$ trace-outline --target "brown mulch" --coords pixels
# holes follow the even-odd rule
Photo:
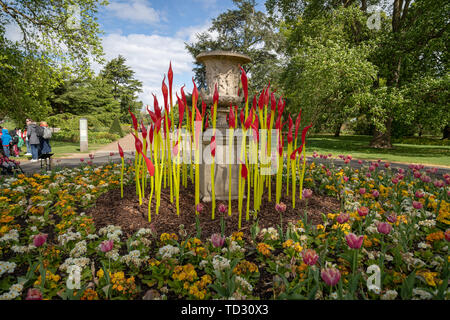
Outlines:
[[[129,237],[141,228],[150,228],[147,215],[148,207],[149,189],[146,189],[146,196],[141,206],[134,185],[124,186],[124,199],[120,198],[120,188],[109,191],[103,194],[97,199],[96,204],[86,211],[93,217],[97,229],[110,225],[116,225],[121,227],[125,237]],[[189,184],[187,188],[180,187],[180,216],[176,214],[175,196],[172,204],[170,200],[169,189],[163,189],[161,193],[161,200],[159,214],[155,215],[155,196],[153,196],[151,222],[158,235],[165,232],[178,234],[179,227],[182,223],[189,236],[196,236],[196,223],[194,205],[195,201],[194,186]],[[339,210],[339,201],[335,198],[314,194],[308,201],[308,220],[313,224],[318,224],[322,222],[322,213],[326,214]],[[211,203],[202,203],[205,207],[199,216],[202,238],[206,239],[215,233],[220,233],[220,214],[217,208],[221,202],[228,206],[228,201],[216,201],[215,221],[211,219]],[[268,202],[266,191],[263,202],[257,215],[259,228],[277,227],[280,223],[280,216],[275,210],[275,184],[272,188],[272,202]],[[283,227],[286,228],[289,221],[295,223],[304,216],[306,201],[297,199],[296,208],[292,209],[292,200],[285,197],[286,193],[283,189],[282,198],[287,207],[283,215]],[[224,215],[226,237],[238,229],[238,200],[233,200],[232,205],[232,216]],[[245,238],[250,237],[250,228],[254,222],[251,212],[249,221],[245,220],[247,199],[243,200],[242,229]],[[250,212],[253,206],[251,200],[250,205]]]

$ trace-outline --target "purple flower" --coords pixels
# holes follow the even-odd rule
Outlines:
[[[343,224],[347,222],[349,219],[349,214],[345,213],[341,213],[336,219],[339,224]]]
[[[421,202],[417,201],[413,201],[412,204],[412,205],[415,209],[419,209],[418,210],[423,208],[423,204]]]
[[[388,221],[392,223],[395,223],[397,221],[397,217],[396,213],[391,213],[387,218]]]
[[[361,248],[363,242],[364,236],[358,236],[352,233],[350,233],[345,236],[346,241],[348,245],[351,249],[357,249]]]

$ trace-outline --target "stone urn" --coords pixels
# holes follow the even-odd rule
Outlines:
[[[216,134],[216,150],[214,174],[215,188],[215,196],[216,200],[228,200],[229,192],[231,186],[231,195],[232,199],[238,199],[238,176],[239,166],[237,163],[236,155],[238,154],[240,139],[233,138],[233,148],[229,151],[229,138],[227,135],[228,124],[227,119],[230,103],[234,106],[242,104],[243,96],[238,96],[238,90],[240,82],[240,76],[241,72],[239,67],[252,61],[247,55],[222,50],[201,53],[196,57],[197,61],[205,65],[206,71],[206,78],[207,90],[200,90],[200,95],[203,101],[210,107],[213,103],[213,96],[215,85],[217,84],[219,95],[219,100],[216,121],[216,131],[220,131]],[[200,167],[200,192],[202,201],[208,202],[212,200],[211,195],[211,164],[202,163]],[[203,140],[203,148],[207,147],[210,143],[210,137]],[[232,183],[229,186],[229,178],[230,174]],[[229,164],[231,161],[231,173]]]

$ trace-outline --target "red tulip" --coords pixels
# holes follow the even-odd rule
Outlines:
[[[258,105],[260,110],[263,110],[264,104],[264,89],[263,89],[259,97],[258,101]]]
[[[311,266],[315,265],[319,257],[316,252],[315,250],[311,249],[307,249],[302,252],[303,261],[304,263],[310,266]]]
[[[192,100],[194,105],[196,105],[198,101],[198,97],[199,95],[197,87],[194,81],[194,78],[192,78],[192,81],[194,86],[192,94]]]
[[[164,101],[164,108],[166,113],[168,114],[169,110],[168,105],[168,89],[165,83],[165,76],[164,74],[164,78],[162,82],[162,90]]]
[[[293,142],[293,136],[292,131],[293,123],[290,113],[288,119],[289,123],[288,128],[287,140],[289,145],[290,144]]]
[[[119,153],[121,158],[124,158],[124,154],[123,150],[120,145],[118,141],[118,145]]]
[[[412,204],[412,206],[416,209],[421,209],[423,208],[423,204],[421,202],[417,201],[413,201]]]
[[[327,269],[322,269],[321,273],[321,277],[327,285],[332,286],[336,285],[339,281],[341,277],[340,271],[338,269],[332,268],[325,268]]]
[[[307,131],[312,127],[312,122],[309,126],[305,127],[302,131],[302,145],[306,144],[305,143]]]
[[[242,165],[241,172],[241,176],[243,179],[247,179],[248,173],[247,167],[246,167],[245,163],[241,163]]]
[[[231,103],[230,104],[230,108],[228,120],[229,122],[229,128],[234,128],[232,129],[236,128],[236,122],[235,117]]]
[[[215,157],[216,151],[216,140],[214,135],[211,139],[210,150],[211,148],[211,153],[212,157]]]
[[[139,138],[134,135],[133,133],[130,133],[134,136],[135,140],[135,146],[136,150],[138,153],[142,153],[143,146],[142,143]]]
[[[146,166],[150,176],[154,176],[154,170],[155,172],[154,166],[150,159],[143,153],[141,152],[142,155],[146,163]]]
[[[277,104],[274,92],[272,92],[271,95],[270,99],[271,101],[271,111],[274,112],[276,111]]]
[[[168,76],[169,90],[170,96],[172,96],[172,92],[173,76],[173,72],[171,64],[171,61],[169,65]]]
[[[133,126],[135,131],[139,130],[138,129],[138,124],[137,120],[135,116],[131,111],[129,107],[129,110],[128,110],[132,118]]]
[[[356,236],[355,234],[351,233],[350,233],[345,236],[346,241],[348,245],[351,249],[357,249],[361,248],[363,242],[364,236]]]
[[[179,114],[179,128],[181,128],[184,116],[185,106],[185,104],[180,99],[178,96],[179,95],[176,95],[178,104]]]
[[[344,213],[340,213],[338,217],[337,216],[336,220],[339,224],[343,224],[347,222],[348,221],[350,216],[348,215],[350,214]]]
[[[248,81],[246,73],[244,69],[240,66],[241,72],[241,81],[244,94],[245,102],[249,101],[248,100]]]
[[[357,211],[360,217],[361,216],[367,216],[368,212],[369,214],[369,209],[366,207],[363,206],[359,208],[358,207]]]
[[[48,235],[46,234],[37,234],[39,235],[35,235],[33,239],[33,245],[36,247],[40,247],[46,242]]]

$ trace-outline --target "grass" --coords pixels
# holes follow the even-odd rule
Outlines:
[[[334,158],[340,154],[349,155],[356,159],[362,159],[375,160],[379,159],[394,162],[417,163],[436,165],[450,166],[450,146],[423,145],[411,144],[393,144],[394,149],[375,149],[368,146],[371,139],[369,136],[345,135],[337,138],[332,135],[312,135],[307,138],[307,155],[312,155],[312,151],[316,151],[320,154],[325,154],[332,153]]]
[[[51,141],[52,154],[53,153],[55,158],[59,157],[63,157],[72,154],[76,153],[80,153],[81,155],[80,148],[80,144],[78,143],[67,142],[55,141]],[[96,144],[92,143],[88,145],[88,152],[86,153],[92,152],[107,144]],[[31,156],[28,157],[22,156],[16,159],[19,159],[17,160],[24,159],[31,159]],[[26,150],[26,146],[22,146],[22,154],[27,151]],[[85,153],[87,152],[83,152],[83,154]]]

